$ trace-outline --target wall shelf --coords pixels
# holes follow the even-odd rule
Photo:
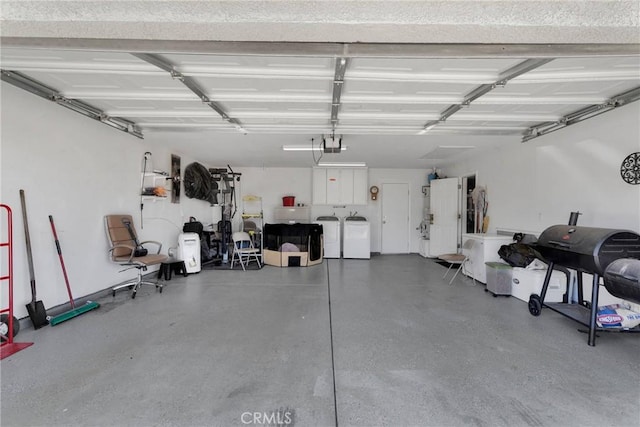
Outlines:
[[[152,172],[143,172],[142,175],[142,195],[141,193],[142,200],[150,200],[157,201],[167,199],[170,191],[167,187],[167,182],[171,180],[171,178],[166,172],[158,171]],[[165,195],[148,194],[156,188],[162,188]]]

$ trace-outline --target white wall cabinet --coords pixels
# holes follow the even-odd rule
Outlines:
[[[358,205],[366,205],[368,200],[369,191],[368,190],[368,169],[358,168],[360,169],[353,169],[353,204]]]
[[[312,204],[315,205],[322,204],[326,204],[327,196],[327,170],[323,168],[313,168],[312,183]]]
[[[364,168],[313,168],[313,181],[312,186],[313,190],[312,199],[312,204],[317,205],[363,205],[367,204],[368,169]]]

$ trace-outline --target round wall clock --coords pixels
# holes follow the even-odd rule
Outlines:
[[[640,184],[640,152],[635,152],[627,156],[623,161],[621,165],[620,173],[623,180],[627,183],[634,185]]]
[[[373,200],[377,200],[377,197],[379,190],[377,186],[373,186],[370,188],[371,198]]]

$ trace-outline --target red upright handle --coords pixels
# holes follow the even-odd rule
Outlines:
[[[53,217],[49,214],[49,219],[57,250],[67,289],[70,301],[71,308],[75,308],[75,305],[70,286],[68,277],[63,259],[61,248],[56,231],[54,222]]]

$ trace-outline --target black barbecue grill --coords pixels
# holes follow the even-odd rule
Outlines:
[[[573,225],[554,225],[543,231],[534,247],[548,265],[548,269],[540,296],[532,294],[529,301],[529,312],[535,316],[540,315],[542,307],[546,307],[575,320],[589,327],[588,345],[595,345],[596,324],[596,318],[598,306],[599,277],[605,277],[605,282],[610,278],[610,283],[606,283],[607,287],[611,286],[620,298],[634,300],[640,292],[640,270],[634,267],[629,270],[624,278],[624,287],[620,282],[618,271],[621,264],[636,264],[640,258],[640,235],[631,231],[600,228],[584,227]],[[577,270],[579,304],[555,303],[543,303],[552,271],[559,266]],[[584,301],[582,293],[582,273],[593,274],[592,297],[590,303]],[[607,268],[615,262],[611,269],[616,271],[607,272]]]

